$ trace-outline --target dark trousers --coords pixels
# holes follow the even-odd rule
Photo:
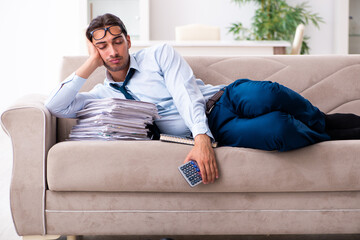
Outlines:
[[[216,140],[220,146],[229,146],[244,147],[267,150],[273,150],[286,151],[299,148],[322,141],[330,140],[329,136],[325,131],[325,115],[321,111],[300,95],[294,91],[277,83],[266,81],[254,81],[247,79],[240,79],[227,86],[224,93],[211,112],[208,117],[209,126]]]

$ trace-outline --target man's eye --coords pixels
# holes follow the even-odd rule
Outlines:
[[[97,49],[105,49],[106,47],[106,45],[104,44],[100,44],[96,46],[99,48]]]
[[[124,42],[121,40],[117,41],[115,41],[115,44],[122,44]]]

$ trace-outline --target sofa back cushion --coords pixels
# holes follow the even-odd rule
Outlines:
[[[355,55],[337,56],[333,55],[319,56],[298,56],[277,55],[273,56],[249,56],[227,57],[197,57],[191,56],[185,58],[193,70],[195,77],[202,79],[205,83],[214,85],[223,84],[228,84],[239,78],[246,78],[254,80],[266,80],[275,81],[288,87],[296,91],[308,99],[323,112],[352,112],[360,115],[360,55]],[[74,57],[64,57],[61,74],[61,81],[69,75],[77,69],[87,58],[86,56],[76,56]],[[104,67],[100,67],[94,72],[83,86],[81,91],[89,91],[97,84],[103,82],[105,77]],[[58,141],[63,141],[68,135],[72,127],[76,121],[72,119],[59,119],[58,124]]]

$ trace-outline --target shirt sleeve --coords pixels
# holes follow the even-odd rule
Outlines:
[[[90,92],[78,93],[84,83],[86,82],[86,79],[80,77],[73,73],[67,78],[62,82],[54,90],[46,101],[45,105],[50,112],[55,116],[61,118],[76,118],[76,112],[82,109],[86,103],[86,100],[91,99],[97,98],[94,93]]]
[[[171,46],[164,44],[155,52],[155,57],[161,69],[161,71],[164,76],[166,86],[173,98],[174,103],[185,123],[191,131],[194,137],[199,134],[206,134],[214,140],[213,136],[208,126],[207,118],[205,112],[205,99],[196,82],[196,79],[191,68],[185,60]]]

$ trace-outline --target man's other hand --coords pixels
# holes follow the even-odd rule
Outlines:
[[[89,55],[89,57],[76,71],[76,75],[77,75],[85,79],[89,79],[87,78],[99,67],[103,65],[103,61],[99,53],[99,52],[92,42],[90,42],[87,38],[87,43]]]
[[[192,160],[196,161],[200,169],[204,185],[205,184],[212,183],[219,177],[218,172],[214,150],[213,150],[210,137],[205,134],[200,134],[195,137],[195,145],[187,156],[184,162],[185,163]]]

